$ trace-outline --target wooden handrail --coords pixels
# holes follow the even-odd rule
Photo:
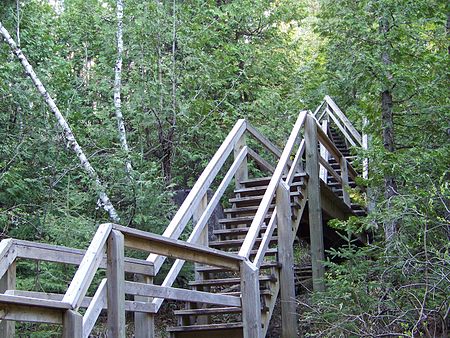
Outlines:
[[[305,121],[307,115],[307,111],[302,111],[299,116],[296,122],[284,149],[274,173],[271,179],[253,220],[238,255],[247,258],[249,257],[251,250],[255,242],[266,214],[269,208],[276,190],[279,182],[281,179],[286,166],[299,133]]]
[[[233,150],[234,146],[247,129],[247,123],[243,118],[237,122],[200,176],[183,203],[162,235],[168,238],[177,239],[183,231],[186,225],[193,214],[193,210],[197,208],[201,200],[209,188],[214,179],[230,154]],[[154,264],[155,274],[159,271],[165,259],[165,257],[154,254],[148,256],[148,260]]]

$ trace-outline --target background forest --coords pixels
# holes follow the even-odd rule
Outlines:
[[[393,0],[217,0],[149,0],[1,0],[0,21],[29,60],[78,140],[124,225],[161,233],[173,214],[172,191],[191,187],[237,119],[246,118],[282,148],[300,109],[314,109],[326,94],[331,96],[359,128],[364,128],[371,140],[368,152],[355,148],[357,155],[370,158],[370,179],[362,183],[372,190],[372,212],[367,218],[333,224],[348,235],[348,246],[329,254],[345,260],[340,265],[328,262],[327,291],[299,300],[302,319],[299,325],[304,335],[369,337],[404,336],[444,337],[449,327],[450,261],[449,158],[450,116],[448,112],[450,8],[446,0],[397,1]],[[83,248],[87,246],[98,224],[110,219],[98,202],[98,188],[82,168],[56,120],[6,42],[0,45],[0,226],[3,238],[11,237]],[[19,266],[19,286],[51,292],[64,290],[74,271],[29,262]],[[373,242],[361,249],[353,245],[352,234],[370,233]]]

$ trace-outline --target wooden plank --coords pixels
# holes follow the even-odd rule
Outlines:
[[[83,338],[88,338],[102,310],[106,307],[107,303],[106,292],[107,284],[107,279],[103,279],[100,284],[95,293],[90,304],[85,313],[83,317],[83,324],[82,322],[83,330]]]
[[[266,251],[269,246],[274,231],[277,226],[277,208],[275,207],[267,227],[266,231],[265,231],[256,255],[253,262],[257,268],[260,268],[264,260]]]
[[[135,312],[134,317],[135,337],[142,338],[155,338],[155,316],[153,313],[149,313]],[[135,276],[135,280],[142,283],[149,284],[153,284],[153,278],[144,276]],[[134,298],[135,301],[144,302],[153,306],[156,308],[152,301],[153,299],[149,297],[144,297],[136,295]]]
[[[58,324],[63,324],[63,316],[64,310],[60,309],[41,307],[35,307],[29,306],[25,304],[4,303],[0,303],[0,319],[3,321],[35,322],[41,323]]]
[[[292,215],[290,203],[289,187],[282,181],[277,189],[276,198],[277,211],[278,251],[278,261],[281,265],[280,273],[280,293],[281,313],[282,327],[281,338],[291,338],[298,337],[297,330],[296,302],[295,295],[294,259],[292,242],[294,235],[292,227]]]
[[[320,147],[320,157],[324,159],[324,161],[328,163],[329,159],[329,154],[325,147],[321,144]],[[321,165],[320,168],[320,173],[319,175],[322,180],[327,183],[327,179],[328,177],[327,173],[327,169]],[[322,131],[326,134],[328,133],[328,121],[324,119],[321,123],[321,127]]]
[[[83,338],[83,319],[82,315],[75,311],[71,310],[67,310],[64,314],[63,319],[63,329],[62,338]]]
[[[315,120],[312,116],[308,116],[305,127],[306,159],[306,171],[309,176],[307,192],[308,190],[309,230],[310,228],[311,255],[313,275],[313,285],[314,291],[324,291],[324,285],[323,280],[324,276],[324,268],[323,264],[324,258],[323,228],[322,219],[319,173],[318,148],[318,141],[317,132],[322,130],[318,128]]]
[[[15,247],[15,244],[16,240],[9,238],[10,239],[5,239],[0,242],[0,278],[7,272],[10,266],[15,260],[17,256],[17,251]]]
[[[348,191],[346,190],[349,188],[348,181],[349,181],[348,176],[348,166],[347,161],[345,157],[342,157],[340,161],[341,174],[342,182],[342,186],[343,198],[344,202],[347,206],[351,207],[351,203]]]
[[[304,169],[301,167],[302,163],[302,159],[305,149],[305,143],[304,139],[302,139],[297,150],[293,163],[288,174],[286,178],[286,183],[290,186],[291,186],[296,174],[302,170]]]
[[[338,128],[342,133],[347,141],[349,141],[352,146],[356,146],[356,144],[352,137],[348,134],[346,130],[341,124],[338,118],[334,115],[332,111],[330,111],[327,107],[326,111],[331,118],[334,122]]]
[[[247,123],[244,119],[240,119],[235,125],[200,176],[183,203],[166,229],[163,234],[164,237],[175,239],[179,237],[188,222],[192,216],[193,211],[198,205],[201,199],[208,189],[230,154],[233,150],[236,143],[244,133],[247,127]],[[155,270],[155,274],[159,271],[165,259],[165,257],[152,254],[147,259],[154,264]]]
[[[272,173],[275,171],[275,167],[263,158],[257,153],[253,150],[249,148],[248,151],[248,155],[252,158],[264,169],[271,173]]]
[[[124,338],[125,334],[125,289],[124,285],[125,281],[124,268],[124,237],[122,233],[116,230],[111,230],[107,243],[107,260],[108,264],[107,271],[107,302],[108,306],[107,313],[107,336],[111,337]]]
[[[319,157],[319,162],[325,170],[335,178],[338,182],[342,184],[342,178],[331,165],[320,156]],[[321,180],[325,183],[328,183],[324,180]]]
[[[259,282],[259,270],[255,265],[248,261],[243,261],[241,264],[241,288],[242,310],[242,317],[244,338],[258,338],[262,337],[261,326],[262,326],[261,315],[260,293]]]
[[[345,126],[350,132],[355,139],[359,144],[360,145],[362,144],[361,137],[360,133],[353,127],[353,125],[343,113],[334,101],[328,95],[324,97],[328,105],[344,124]]]
[[[235,185],[236,189],[239,189],[243,187],[242,182],[248,179],[248,169],[247,158],[245,158],[241,163],[235,174]],[[239,139],[234,146],[234,159],[238,158],[239,154],[244,147],[246,147],[246,136],[244,133]]]
[[[227,306],[241,306],[241,301],[239,297],[217,294],[200,291],[189,290],[177,288],[160,286],[158,285],[148,284],[126,281],[125,284],[125,292],[128,294],[136,294],[141,296],[167,299],[190,302],[197,302]]]
[[[277,187],[283,175],[285,168],[297,139],[301,128],[305,121],[307,114],[306,110],[300,113],[284,149],[274,173],[257,211],[244,242],[238,254],[243,257],[248,258],[253,247],[257,236],[258,236],[261,226],[264,221],[266,213],[269,209],[271,203]]]
[[[215,266],[226,267],[232,270],[239,270],[239,262],[243,259],[234,254],[197,245],[183,241],[176,240],[138,230],[117,225],[113,225],[115,229],[121,232],[125,235],[125,246],[136,249],[155,253],[169,257],[184,259],[186,260]]]
[[[62,301],[71,304],[73,309],[78,309],[85,295],[100,264],[103,257],[105,244],[112,228],[112,224],[100,224],[98,229],[77,271]]]
[[[9,266],[9,267],[0,280],[0,292],[4,293],[10,289],[15,289],[16,285],[16,263],[13,261]],[[6,321],[4,320],[0,322],[0,337],[11,338],[15,337],[15,322],[11,321]],[[14,253],[11,252],[12,247],[10,246],[8,251],[7,251],[6,255],[10,256],[14,256]],[[7,261],[13,257],[4,257],[3,255],[3,259]]]
[[[317,118],[317,115],[325,103],[325,101],[326,103],[325,98],[315,110],[313,114],[313,116]],[[319,119],[318,119],[319,121],[321,120]]]
[[[0,306],[5,304],[20,305],[25,305],[31,307],[45,308],[54,309],[60,309],[65,310],[71,308],[70,304],[59,301],[39,299],[35,298],[17,296],[13,295],[5,294],[0,294]]]
[[[15,240],[14,247],[17,252],[17,258],[29,259],[75,265],[79,265],[83,259],[86,252],[85,250],[53,245],[44,243],[33,242],[21,240]],[[126,257],[125,260],[125,272],[140,274],[152,276],[154,272],[153,265],[146,260]],[[104,255],[99,266],[100,269],[106,269],[106,255]]]
[[[257,140],[268,150],[274,154],[277,158],[280,158],[282,154],[282,151],[267,138],[260,132],[249,123],[247,123],[247,131]]]

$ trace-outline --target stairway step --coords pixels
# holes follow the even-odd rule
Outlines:
[[[230,208],[224,209],[224,213],[233,217],[239,217],[254,216],[258,208],[258,206],[244,206],[246,207],[242,207]],[[272,204],[269,209],[269,212],[272,212],[275,206],[275,205]]]
[[[203,315],[226,314],[231,313],[241,313],[242,309],[239,307],[224,307],[220,308],[215,307],[211,308],[207,308],[191,309],[178,310],[174,311],[174,314],[179,316],[194,315],[198,315],[196,316]]]
[[[228,201],[231,203],[234,203],[240,206],[252,206],[259,205],[263,197],[263,195],[258,195],[260,196],[239,197],[232,198]],[[299,192],[294,192],[289,195],[292,197],[298,197],[303,198],[303,195]]]
[[[273,296],[273,292],[271,290],[267,289],[262,289],[264,290],[260,290],[260,295],[263,296]],[[226,292],[220,293],[218,294],[224,295],[237,296],[241,296],[241,292],[239,291],[234,291],[232,292]]]
[[[242,227],[238,228],[231,228],[214,230],[213,234],[216,235],[236,235],[243,234],[247,233],[250,228],[251,227]],[[265,231],[267,228],[268,227],[264,225],[261,227],[261,231]]]
[[[209,279],[194,281],[190,281],[189,284],[191,286],[217,286],[235,284],[239,284],[242,278],[238,277],[233,277],[231,278],[213,279]],[[277,278],[273,275],[261,275],[263,276],[259,276],[259,281],[262,282],[268,281],[272,282],[276,282]]]
[[[237,246],[241,246],[244,241],[244,238],[240,239],[235,239],[219,241],[213,241],[209,243],[210,247],[219,249],[221,248]],[[279,239],[275,236],[272,236],[270,241],[273,242],[277,241]],[[262,240],[262,238],[257,238],[255,242],[256,243],[260,243]]]
[[[219,219],[218,223],[219,222],[221,224],[234,225],[247,224],[251,224],[254,218],[254,216],[244,216],[242,217],[238,217]],[[268,221],[272,215],[271,213],[267,213],[265,219]]]
[[[272,177],[264,177],[260,178],[254,178],[241,181],[241,184],[245,185],[247,189],[248,188],[258,186],[265,185],[267,186],[270,181]],[[304,173],[297,173],[294,177],[294,182],[297,181],[302,178],[307,177],[307,174],[303,172]],[[282,177],[285,178],[285,176]]]
[[[225,268],[209,266],[200,266],[202,267],[198,267],[197,270],[199,272],[211,273],[215,273],[228,271],[230,271]],[[260,269],[279,268],[280,266],[280,264],[276,262],[263,262],[260,267]]]
[[[240,194],[241,197],[245,196],[260,195],[264,194],[260,192],[265,192],[267,189],[268,185],[259,185],[261,186],[257,186],[246,188],[238,189],[234,190],[235,194]],[[299,179],[301,180],[292,183],[291,186],[291,192],[295,192],[299,188],[304,188],[306,184],[303,178]]]
[[[167,328],[168,333],[169,332],[182,332],[203,331],[223,330],[230,329],[242,329],[243,325],[240,321],[236,323],[231,323],[211,324],[199,325],[179,326]]]

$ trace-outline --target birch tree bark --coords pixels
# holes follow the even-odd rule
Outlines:
[[[116,115],[118,130],[121,146],[126,155],[125,166],[126,173],[130,178],[132,169],[131,161],[129,155],[129,149],[126,136],[126,131],[121,108],[122,107],[121,96],[121,85],[122,70],[123,44],[123,0],[117,0],[117,59],[115,69],[114,96],[115,113]]]
[[[99,200],[98,204],[108,212],[109,216],[114,222],[118,222],[120,219],[106,192],[105,188],[99,178],[97,173],[90,163],[74,136],[74,135],[70,127],[54,101],[39,79],[25,56],[17,46],[7,30],[0,21],[0,33],[3,37],[4,41],[8,44],[13,52],[19,60],[25,70],[26,74],[30,77],[38,91],[42,96],[50,109],[54,114],[59,124],[63,130],[64,134],[69,146],[76,154],[80,161],[82,167],[93,181],[96,190],[99,196]]]

